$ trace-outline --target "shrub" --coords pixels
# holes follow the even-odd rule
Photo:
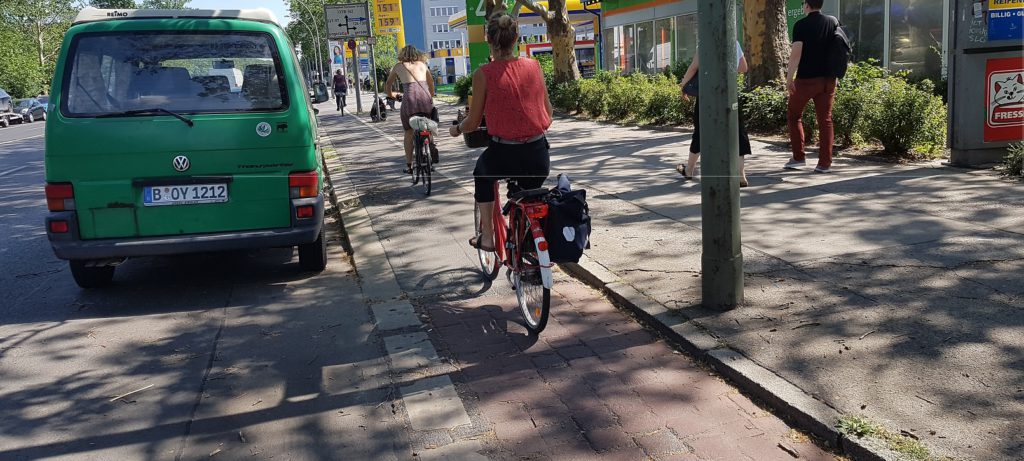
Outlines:
[[[1004,159],[1002,173],[1007,176],[1020,178],[1024,178],[1024,142],[1020,142],[1009,145],[1007,156]]]
[[[459,76],[454,85],[454,93],[459,98],[459,102],[463,103],[467,101],[472,89],[472,74],[460,77]]]
[[[568,112],[577,112],[581,110],[581,102],[580,98],[581,92],[580,85],[580,81],[576,81],[564,82],[556,85],[550,89],[550,96],[553,106],[561,110]]]
[[[650,96],[647,101],[647,106],[643,112],[642,117],[649,122],[656,124],[669,124],[678,125],[686,123],[692,116],[692,102],[684,102],[682,98],[678,83],[672,78],[660,75],[652,79],[651,83]]]
[[[943,150],[946,136],[946,109],[940,98],[932,94],[933,86],[918,87],[897,76],[888,76],[883,78],[874,79],[864,86],[870,93],[870,98],[866,98],[864,109],[864,129],[866,137],[876,140],[882,144],[886,152],[904,157],[912,151],[933,155]]]
[[[579,105],[581,109],[593,117],[600,117],[606,113],[608,105],[608,85],[611,83],[604,78],[599,74],[596,78],[579,80]]]
[[[608,97],[607,116],[613,120],[624,120],[635,119],[646,111],[653,87],[649,77],[641,73],[635,73],[625,77],[614,79],[608,89]]]
[[[756,132],[777,132],[786,130],[787,122],[786,118],[788,95],[780,82],[772,85],[759,87],[747,92],[740,92],[740,101],[748,130]]]
[[[553,56],[550,54],[539,54],[533,58],[539,62],[545,81],[546,87],[550,89],[554,86],[553,82],[554,70]]]

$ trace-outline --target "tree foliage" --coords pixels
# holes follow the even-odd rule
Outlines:
[[[7,76],[7,71],[2,78],[11,80],[28,78],[32,81],[19,81],[10,87],[38,88],[49,86],[49,79],[54,71],[55,61],[64,35],[79,10],[77,3],[72,0],[4,0],[0,5],[0,31],[5,37],[0,43],[4,44],[4,53],[9,60],[20,64],[2,63],[4,67],[19,67],[10,71],[16,76]],[[29,65],[28,61],[33,61],[34,65]],[[19,44],[19,46],[8,46],[12,44]]]
[[[107,9],[131,9],[138,8],[134,0],[91,0],[90,5],[96,8]]]
[[[0,43],[4,44],[0,49],[0,87],[10,93],[13,97],[18,98],[33,96],[46,89],[47,82],[43,71],[33,53],[24,51],[32,49],[32,44],[28,37],[8,28],[0,28]]]
[[[140,6],[141,8],[154,9],[185,9],[190,2],[190,0],[143,0]]]

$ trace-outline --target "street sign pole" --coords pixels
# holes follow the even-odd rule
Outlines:
[[[374,44],[375,40],[371,33],[371,35],[368,40],[367,40],[370,58],[370,68],[371,80],[373,83],[373,104],[378,104],[378,92],[379,86],[377,80],[375,61]],[[381,110],[379,106],[377,110]]]
[[[717,309],[730,309],[743,302],[743,261],[740,234],[738,110],[736,68],[736,1],[700,0],[698,12],[700,80],[698,101],[700,116],[702,162],[704,171],[701,178],[702,203],[702,305]]]
[[[353,60],[352,58],[353,66],[353,85],[355,88],[355,97],[357,105],[357,114],[362,114],[362,108],[360,92],[360,85],[361,87],[359,68],[360,58],[358,48],[358,44],[354,39],[350,39],[348,44],[353,53]]]

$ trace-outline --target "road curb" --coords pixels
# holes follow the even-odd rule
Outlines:
[[[699,325],[653,300],[616,276],[598,263],[584,255],[579,263],[559,264],[559,268],[581,281],[603,292],[617,304],[629,311],[643,323],[661,334],[696,359],[708,364],[743,392],[756,398],[773,409],[775,414],[802,431],[812,434],[833,448],[857,461],[894,461],[902,459],[898,454],[886,448],[883,443],[872,439],[848,438],[836,429],[835,425],[841,415],[835,408],[809,394],[770,370],[758,364],[741,353],[730,348]]]

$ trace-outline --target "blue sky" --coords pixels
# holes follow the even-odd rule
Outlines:
[[[188,6],[192,8],[203,9],[236,9],[267,8],[273,11],[279,22],[281,22],[282,26],[287,25],[290,20],[286,17],[287,11],[284,0],[191,0]]]

